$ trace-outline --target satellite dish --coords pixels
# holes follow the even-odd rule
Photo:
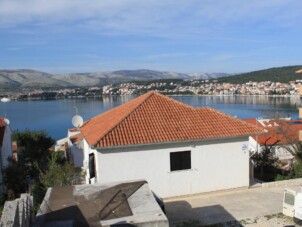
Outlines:
[[[3,123],[6,127],[7,126],[11,123],[10,122],[6,117],[3,121]]]
[[[83,124],[83,118],[79,115],[75,115],[72,119],[72,123],[74,127],[81,127]]]

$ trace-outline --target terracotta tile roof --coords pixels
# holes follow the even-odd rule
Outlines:
[[[77,132],[78,130],[78,128],[71,128],[67,130],[69,130],[69,132]]]
[[[83,137],[81,134],[81,133],[74,135],[70,137],[71,143],[74,144],[79,142],[82,141]]]
[[[203,139],[208,138],[216,138],[240,136],[263,133],[263,130],[236,118],[230,116],[211,108],[195,108],[180,102],[156,92],[149,92],[135,99],[88,120],[80,129],[82,134],[90,146],[100,147],[123,146],[128,145],[145,144]]]
[[[258,137],[254,136],[253,135],[254,140],[258,140],[258,144],[263,145],[287,144],[290,143],[299,142],[300,140],[299,135],[299,131],[302,131],[302,120],[286,120],[282,119],[276,120],[273,119],[268,122],[264,122],[264,126],[261,127],[265,128],[268,132],[268,133],[264,135],[259,135]],[[251,123],[255,125],[256,125],[256,119],[244,119],[244,121]],[[259,122],[258,125],[262,125]]]
[[[243,119],[244,121],[251,124],[256,125],[256,119]],[[260,123],[259,126],[261,126]]]

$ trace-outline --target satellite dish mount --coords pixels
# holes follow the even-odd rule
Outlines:
[[[82,126],[84,121],[83,122],[83,118],[79,115],[75,115],[72,119],[72,123],[74,127],[78,127],[77,128]]]

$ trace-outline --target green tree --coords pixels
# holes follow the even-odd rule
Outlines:
[[[80,169],[75,168],[71,163],[66,160],[64,156],[64,152],[60,151],[52,152],[48,162],[48,167],[45,169],[41,169],[37,166],[38,171],[39,169],[39,174],[35,181],[33,182],[32,189],[33,194],[34,198],[34,206],[36,211],[37,211],[43,199],[48,187],[64,186],[77,184],[81,184],[81,173]]]
[[[27,129],[23,131],[15,131],[12,136],[13,140],[17,142],[18,148],[17,153],[18,157],[18,161],[10,160],[8,167],[4,171],[4,179],[5,183],[8,193],[8,199],[13,199],[20,196],[21,193],[28,191],[28,185],[38,176],[39,172],[38,170],[47,168],[50,155],[50,151],[49,148],[53,145],[55,141],[44,131],[31,131]]]
[[[277,164],[278,158],[273,155],[272,148],[275,144],[271,146],[266,145],[266,142],[265,144],[262,151],[255,153],[251,158],[254,163],[255,170],[254,168],[255,177],[263,181],[273,181],[278,173]],[[267,141],[269,140],[268,138]]]
[[[28,187],[29,183],[38,176],[38,171],[36,167],[35,163],[39,163],[40,168],[46,168],[48,164],[48,158],[50,154],[49,148],[53,145],[55,141],[44,131],[31,131],[27,129],[21,132],[16,130],[13,134],[13,141],[17,141],[18,147],[17,153],[18,155],[18,161],[13,160],[9,160],[9,165],[4,171],[4,179],[8,194],[8,199],[13,199],[20,196],[21,193],[28,191]]]
[[[60,151],[51,151],[51,147],[55,142],[45,131],[35,131],[25,130],[21,132],[17,131],[13,133],[13,140],[18,142],[18,161],[10,160],[9,165],[4,172],[5,184],[8,190],[8,199],[14,199],[20,196],[21,193],[31,190],[34,198],[34,205],[37,209],[44,197],[46,191],[48,187],[60,186],[77,184],[81,183],[81,177],[80,170],[77,169],[65,159],[64,152]]]
[[[46,171],[40,170],[39,178],[40,182],[44,185],[45,188],[57,186],[61,186],[72,185],[76,182],[77,182],[78,172],[74,166],[69,162],[65,161],[61,161],[65,159],[63,158],[62,157],[62,152],[58,151],[52,153],[50,158],[49,161],[48,169]]]
[[[7,168],[5,168],[3,173],[5,185],[7,189],[7,199],[12,200],[10,199],[14,199],[17,197],[22,193],[26,192],[28,184],[26,180],[26,174],[27,170],[26,166],[22,163],[14,161],[15,160],[10,160],[10,163]]]
[[[45,131],[32,131],[27,129],[21,132],[16,130],[13,134],[13,141],[16,141],[18,146],[18,151],[19,161],[23,162],[28,166],[33,166],[37,161],[38,163],[40,168],[42,168],[46,166],[50,156],[50,152],[49,150],[51,147],[55,142],[55,140],[50,137]]]

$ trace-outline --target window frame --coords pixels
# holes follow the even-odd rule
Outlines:
[[[191,170],[192,168],[192,154],[191,150],[187,150],[185,151],[181,151],[171,152],[169,153],[170,161],[170,172],[182,171]]]

